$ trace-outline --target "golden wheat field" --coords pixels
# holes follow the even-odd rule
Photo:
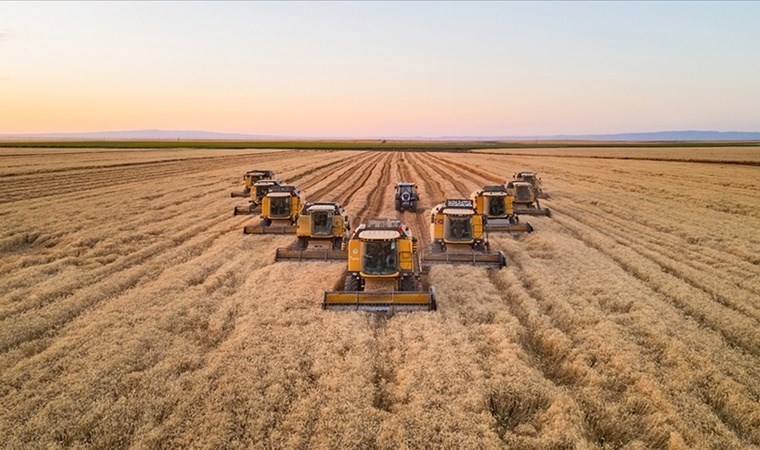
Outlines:
[[[604,152],[605,158],[588,158],[588,151],[515,154],[357,151],[0,149],[0,447],[12,449],[45,448],[226,448],[411,449],[415,448],[616,449],[760,449],[760,178],[760,148],[725,149],[691,152],[685,162],[682,150],[648,149],[643,160],[621,159],[640,150]],[[259,220],[254,216],[232,216],[232,207],[246,203],[228,193],[240,189],[242,172],[254,168],[275,170],[277,177],[300,187],[307,200],[340,200],[355,224],[369,217],[397,217],[393,207],[394,182],[413,181],[419,185],[423,211],[402,215],[417,236],[428,240],[428,210],[444,198],[465,196],[485,184],[502,183],[518,170],[537,170],[550,197],[542,202],[554,216],[525,218],[537,231],[520,237],[491,234],[492,247],[506,252],[509,266],[499,271],[463,266],[436,266],[428,277],[438,294],[438,311],[385,315],[321,310],[322,292],[341,283],[345,265],[336,262],[274,263],[274,249],[294,243],[294,236],[242,235],[243,225]]]

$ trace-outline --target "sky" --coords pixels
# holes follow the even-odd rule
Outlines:
[[[190,130],[303,137],[464,136],[534,136],[683,130],[760,131],[760,2],[199,2],[0,2],[0,134],[106,131],[141,129]]]

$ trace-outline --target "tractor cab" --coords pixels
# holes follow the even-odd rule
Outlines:
[[[398,182],[395,187],[396,191],[395,200],[395,209],[400,212],[407,210],[414,212],[416,212],[419,196],[417,192],[417,186],[415,183],[405,182]]]

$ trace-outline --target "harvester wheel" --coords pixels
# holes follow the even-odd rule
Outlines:
[[[268,218],[264,218],[266,219],[263,219],[263,223],[265,227],[269,227],[271,225],[272,221],[272,220]]]
[[[307,248],[308,246],[308,239],[304,237],[299,237],[296,243],[295,248],[297,250],[303,250]]]
[[[444,246],[442,242],[437,241],[432,243],[432,251],[438,253],[440,253],[444,251]]]
[[[352,276],[350,274],[346,276],[344,286],[344,291],[349,291],[351,292],[360,290],[360,280],[356,277]]]

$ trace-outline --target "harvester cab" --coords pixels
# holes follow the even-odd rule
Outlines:
[[[424,290],[421,284],[421,270],[416,247],[416,241],[411,232],[400,220],[390,219],[370,219],[355,230],[347,245],[347,273],[345,278],[343,291],[324,292],[323,309],[340,310],[358,310],[388,312],[405,311],[427,311],[436,309],[436,303],[434,289]]]
[[[297,243],[289,248],[278,248],[276,252],[275,261],[290,260],[332,260],[345,261],[347,256],[345,250],[350,234],[350,225],[349,218],[339,203],[329,202],[321,202],[313,203],[307,202],[302,209],[297,221],[296,231]]]
[[[398,182],[395,187],[396,191],[395,198],[395,209],[400,212],[407,210],[412,212],[416,212],[419,199],[419,197],[416,184],[407,182]]]
[[[486,231],[491,232],[529,233],[533,231],[533,227],[528,223],[520,223],[519,218],[514,212],[513,207],[513,198],[508,194],[504,185],[491,185],[477,191],[472,194],[472,199],[477,213],[486,216],[487,220],[485,226]]]
[[[249,192],[249,205],[241,207],[235,207],[233,211],[233,216],[238,215],[252,215],[259,211],[264,198],[272,187],[277,186],[282,186],[283,184],[280,180],[270,179],[263,179],[255,182],[252,186]]]
[[[244,234],[294,234],[296,231],[296,224],[299,214],[301,206],[301,195],[297,188],[287,185],[272,186],[266,195],[262,200],[261,207],[261,223],[257,225],[249,225],[244,228]]]
[[[233,192],[231,193],[231,197],[249,197],[252,188],[255,183],[260,180],[265,179],[273,179],[275,175],[273,171],[267,170],[251,169],[253,170],[246,171],[243,176],[244,183],[244,187],[243,191]]]
[[[551,211],[547,208],[541,208],[538,198],[533,187],[529,182],[521,181],[509,181],[507,185],[507,191],[513,198],[513,205],[514,213],[520,215],[536,215],[551,216]]]
[[[422,264],[426,269],[432,264],[471,264],[500,269],[506,265],[506,258],[503,252],[490,252],[485,225],[487,219],[476,211],[473,200],[469,199],[449,199],[444,203],[440,204],[433,208],[431,215],[431,231],[432,243],[431,250],[423,255]]]
[[[513,175],[513,180],[516,181],[526,182],[530,183],[534,190],[535,194],[537,198],[548,198],[548,194],[544,193],[542,189],[542,182],[541,178],[537,176],[536,172],[518,172]]]

